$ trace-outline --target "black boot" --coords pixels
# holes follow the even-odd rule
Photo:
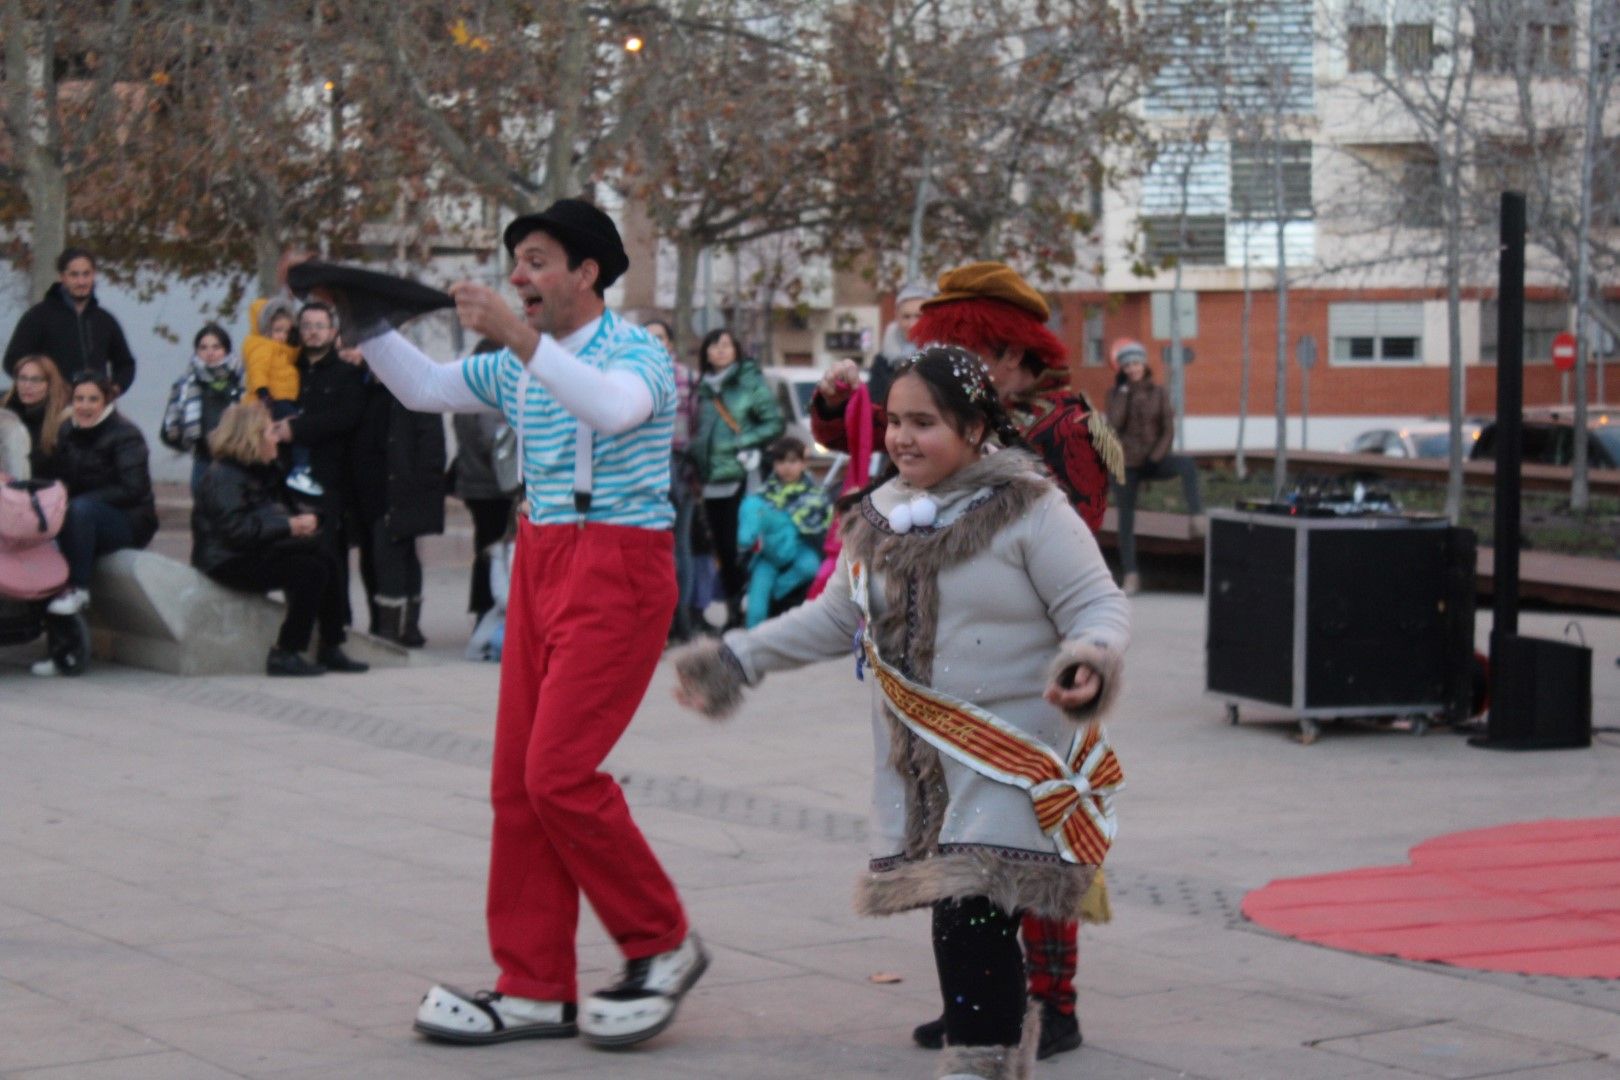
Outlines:
[[[323,645],[317,652],[317,660],[327,671],[337,673],[364,673],[369,671],[369,665],[351,658],[343,650],[339,644]]]
[[[374,632],[375,636],[400,644],[405,644],[402,640],[406,616],[406,601],[402,598],[379,598],[376,604],[377,615]]]
[[[266,674],[270,676],[316,676],[325,674],[327,669],[320,664],[308,661],[300,653],[282,649],[273,646],[269,651],[266,664]]]
[[[925,1049],[936,1050],[944,1048],[945,1022],[943,1015],[931,1021],[918,1025],[913,1031],[912,1036],[917,1045]]]
[[[1044,1060],[1058,1054],[1074,1050],[1082,1046],[1083,1040],[1077,1012],[1065,1013],[1050,1001],[1042,1000],[1042,1024],[1036,1059]]]
[[[406,600],[403,627],[398,642],[410,648],[420,648],[426,645],[426,640],[420,631],[419,624],[422,602],[422,597],[418,596]]]
[[[721,632],[743,627],[746,621],[742,599],[728,599],[726,603],[727,617]]]

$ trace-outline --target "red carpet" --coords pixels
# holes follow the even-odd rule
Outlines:
[[[1264,927],[1301,940],[1348,951],[1443,963],[1474,969],[1569,977],[1620,978],[1620,817],[1516,824],[1453,834],[1426,841],[1411,849],[1409,864],[1274,881],[1244,898],[1243,914]]]

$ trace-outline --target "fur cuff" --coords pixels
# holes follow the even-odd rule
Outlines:
[[[719,640],[706,638],[677,649],[671,655],[679,679],[708,703],[703,712],[708,718],[718,720],[728,718],[741,705],[746,681],[743,669],[737,657]]]
[[[1083,901],[1097,868],[1055,861],[1027,861],[1001,856],[987,849],[936,854],[922,859],[904,861],[888,870],[866,872],[857,879],[854,907],[859,915],[886,916],[929,906],[939,900],[984,896],[1006,911],[1028,911],[1042,918],[1070,921],[1080,918]]]
[[[1081,664],[1097,672],[1102,684],[1098,694],[1091,702],[1077,710],[1065,710],[1065,716],[1076,722],[1084,722],[1102,717],[1111,712],[1119,694],[1123,663],[1119,652],[1095,640],[1065,641],[1051,667],[1049,681],[1062,680],[1069,669]]]
[[[985,1080],[1026,1080],[1033,1075],[1041,1028],[1041,1010],[1038,1000],[1031,998],[1028,1003],[1019,1043],[1014,1046],[948,1046],[941,1051],[935,1077],[973,1077]]]

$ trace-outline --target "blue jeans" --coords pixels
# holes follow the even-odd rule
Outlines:
[[[69,585],[86,590],[90,583],[93,566],[97,557],[135,545],[134,533],[126,511],[110,506],[95,496],[71,497],[56,543],[69,565]]]
[[[1183,456],[1171,454],[1157,462],[1147,461],[1141,467],[1126,468],[1126,479],[1123,485],[1115,485],[1113,491],[1117,517],[1117,534],[1122,571],[1127,574],[1137,572],[1136,548],[1134,534],[1134,521],[1137,490],[1143,481],[1180,477],[1187,513],[1194,515],[1203,513],[1197,468],[1191,459]]]

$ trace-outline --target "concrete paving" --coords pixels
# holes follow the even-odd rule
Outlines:
[[[864,687],[842,661],[770,679],[738,719],[715,727],[675,707],[667,664],[613,760],[641,822],[678,883],[715,960],[670,1032],[634,1051],[608,1054],[569,1040],[459,1050],[417,1040],[408,1027],[418,996],[435,979],[478,988],[491,980],[481,918],[489,817],[485,796],[496,668],[461,662],[464,586],[455,536],[437,545],[425,629],[434,645],[406,668],[306,681],[234,676],[178,678],[102,664],[81,680],[29,678],[30,649],[0,650],[0,1076],[10,1080],[211,1080],[215,1078],[820,1077],[931,1077],[933,1056],[908,1044],[909,1027],[939,1011],[924,914],[872,921],[851,913],[851,884],[862,863],[869,761]],[[1620,1077],[1620,983],[1490,975],[1339,953],[1271,936],[1236,914],[1243,893],[1274,878],[1402,861],[1409,846],[1438,833],[1521,820],[1620,814],[1620,737],[1605,733],[1591,750],[1520,754],[1480,751],[1443,729],[1423,735],[1342,723],[1305,748],[1284,716],[1249,710],[1241,727],[1227,726],[1222,702],[1203,695],[1203,601],[1185,593],[1139,596],[1127,694],[1111,729],[1128,774],[1120,839],[1110,860],[1115,922],[1083,932],[1080,989],[1086,1046],[1038,1067],[1039,1078],[1512,1078],[1562,1080]],[[1595,722],[1620,726],[1620,618],[1578,617],[1595,655]],[[607,981],[619,963],[615,950],[587,914],[578,949],[584,987]],[[1561,637],[1569,616],[1526,614],[1524,631]]]

